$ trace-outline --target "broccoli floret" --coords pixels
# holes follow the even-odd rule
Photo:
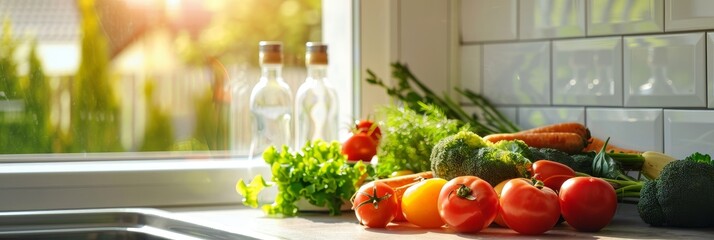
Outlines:
[[[640,198],[638,204],[638,208],[639,214],[643,221],[653,226],[663,226],[665,222],[664,215],[658,201],[656,196],[657,192],[657,181],[646,181],[643,186],[640,193]]]
[[[642,191],[638,205],[640,216],[644,221],[654,226],[695,227],[707,227],[714,226],[714,207],[711,207],[714,202],[714,172],[714,166],[687,160],[672,161],[664,167],[659,178],[646,183]]]
[[[430,158],[431,162],[431,168],[435,176],[449,180],[458,176],[472,175],[483,179],[494,186],[502,181],[507,179],[526,176],[530,161],[519,153],[501,149],[503,146],[517,146],[518,143],[511,144],[501,143],[498,148],[485,142],[482,138],[475,134],[470,132],[461,132],[443,139],[438,143],[434,147]]]
[[[574,160],[568,154],[559,150],[554,149],[550,148],[538,148],[530,147],[531,152],[533,153],[530,160],[535,161],[544,159],[562,163],[567,165]]]
[[[572,164],[566,164],[575,170],[575,171],[591,175],[593,174],[592,167],[594,156],[596,154],[578,154],[574,155],[570,155],[573,160]]]
[[[528,156],[532,155],[531,149],[524,141],[520,140],[513,140],[509,141],[503,140],[495,143],[491,145],[491,147],[516,153],[518,153],[525,157],[529,159]]]

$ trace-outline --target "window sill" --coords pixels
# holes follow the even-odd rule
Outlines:
[[[240,197],[235,190],[235,183],[242,178],[249,180],[255,175],[261,174],[268,179],[270,170],[264,162],[256,160],[220,159],[202,158],[204,159],[182,159],[125,161],[99,161],[27,163],[4,163],[0,169],[0,211],[34,210],[118,207],[143,207],[207,205],[216,204],[234,204],[240,202]]]

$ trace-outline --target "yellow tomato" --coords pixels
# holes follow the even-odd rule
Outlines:
[[[405,192],[402,198],[402,212],[407,221],[423,228],[437,228],[444,225],[438,210],[438,199],[441,189],[447,182],[447,180],[439,178],[432,178],[420,182],[408,188]]]

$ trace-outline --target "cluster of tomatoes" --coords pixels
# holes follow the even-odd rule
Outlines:
[[[352,131],[352,135],[342,144],[342,153],[348,156],[348,160],[370,162],[377,152],[377,148],[382,135],[381,136],[381,131],[377,124],[369,120],[361,120],[356,123]]]
[[[577,177],[572,169],[563,164],[546,160],[541,160],[534,163],[531,172],[533,179],[520,178],[507,180],[493,187],[487,182],[475,176],[462,176],[449,180],[434,178],[423,180],[408,187],[400,198],[394,188],[378,180],[363,185],[358,191],[353,200],[353,208],[360,223],[368,227],[382,228],[401,217],[410,223],[425,228],[440,228],[445,226],[458,232],[473,233],[483,230],[494,222],[501,226],[510,228],[519,233],[533,235],[544,233],[557,225],[561,217],[577,230],[591,232],[598,231],[607,225],[613,218],[617,205],[617,198],[613,187],[606,181],[593,177]]]

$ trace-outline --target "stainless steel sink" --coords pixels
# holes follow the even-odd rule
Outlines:
[[[126,239],[146,239],[150,240],[162,239],[265,239],[270,237],[238,229],[221,229],[188,219],[181,219],[165,211],[154,209],[135,209],[102,209],[68,210],[28,211],[0,213],[0,239],[99,239],[103,240]]]

